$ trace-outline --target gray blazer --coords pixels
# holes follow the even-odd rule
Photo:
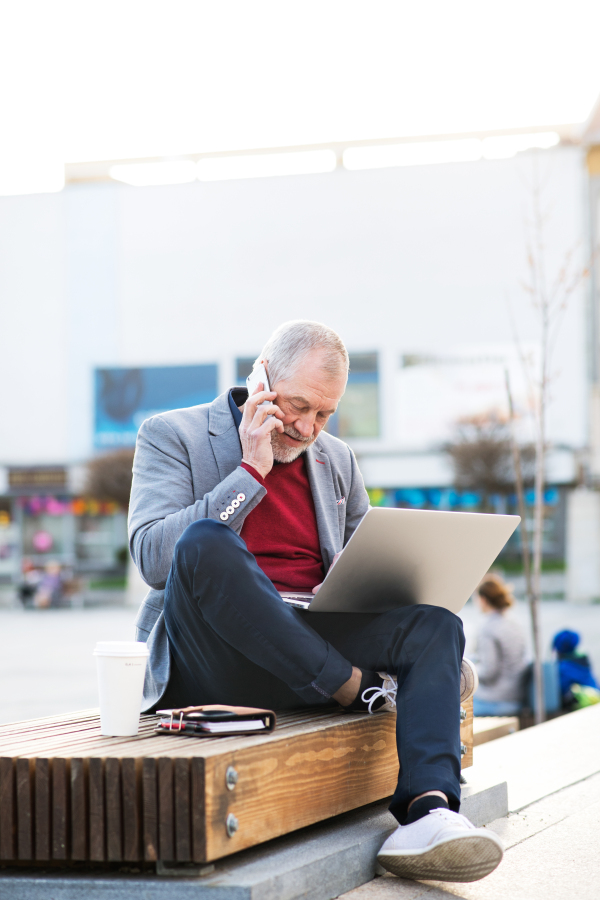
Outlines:
[[[150,587],[136,618],[136,640],[147,642],[150,653],[144,690],[144,709],[150,709],[159,701],[167,686],[170,672],[170,654],[163,614],[164,589],[171,565],[175,544],[188,525],[204,517],[220,521],[220,515],[240,492],[247,497],[225,522],[239,534],[245,519],[267,493],[266,489],[240,465],[242,456],[238,430],[231,415],[227,391],[209,404],[167,412],[146,420],[139,429],[133,466],[133,480],[129,513],[129,539],[130,551],[143,579]],[[323,431],[306,453],[308,476],[315,506],[322,557],[327,572],[335,555],[345,545],[368,509],[368,496],[352,450],[340,440]]]

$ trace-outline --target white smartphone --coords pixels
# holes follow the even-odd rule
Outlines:
[[[252,396],[261,381],[263,384],[263,389],[270,392],[270,388],[266,370],[264,365],[262,362],[253,370],[246,380],[246,384],[249,396]],[[266,399],[260,406],[270,406],[272,401]],[[268,415],[267,419],[271,417]]]

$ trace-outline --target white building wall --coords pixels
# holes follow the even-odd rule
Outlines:
[[[67,305],[65,220],[66,192],[62,194],[0,198],[0,461],[9,463],[44,462],[64,462],[68,455],[68,406],[67,401],[69,338],[69,319]]]
[[[288,318],[318,318],[338,329],[351,351],[380,351],[383,438],[361,446],[393,450],[397,443],[395,377],[401,352],[443,352],[456,344],[508,343],[512,338],[505,297],[511,295],[524,342],[535,340],[535,321],[519,283],[525,272],[524,222],[530,159],[524,156],[511,160],[162,187],[138,188],[109,184],[70,186],[60,195],[0,199],[0,277],[5,335],[0,363],[0,463],[75,461],[92,453],[92,369],[104,365],[148,365],[218,362],[222,389],[233,382],[235,357],[255,354],[272,328]],[[587,440],[583,289],[572,301],[561,329],[549,429],[553,440],[577,447]],[[578,148],[560,148],[542,155],[552,174],[547,200],[553,214],[548,243],[550,268],[558,266],[564,251],[583,236],[583,160]]]

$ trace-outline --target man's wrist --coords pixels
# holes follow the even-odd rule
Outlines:
[[[255,466],[245,461],[241,461],[241,467],[247,471],[262,485],[264,485],[264,477]]]

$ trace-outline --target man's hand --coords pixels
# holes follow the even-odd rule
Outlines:
[[[242,448],[242,461],[251,466],[264,478],[271,471],[274,461],[271,440],[271,434],[274,429],[282,434],[284,426],[281,421],[284,416],[283,412],[271,402],[278,396],[276,392],[263,390],[264,385],[260,381],[255,392],[245,403],[242,420],[239,431]],[[265,401],[271,401],[270,405],[263,407],[259,406]]]
[[[342,554],[343,550],[334,555],[330,569],[334,566]],[[318,592],[322,585],[322,583],[321,583],[312,588],[312,593],[315,594]]]

